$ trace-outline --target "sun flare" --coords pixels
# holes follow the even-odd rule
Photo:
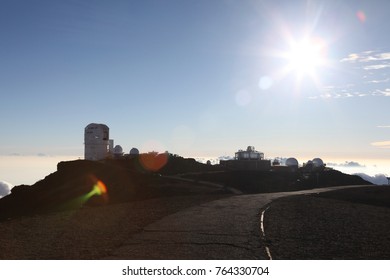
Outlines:
[[[316,76],[316,72],[323,66],[325,65],[326,61],[325,54],[326,56],[326,50],[325,45],[323,41],[317,38],[307,38],[300,41],[295,41],[290,43],[289,50],[283,55],[287,62],[287,72],[293,72],[301,77],[307,75],[312,77]]]

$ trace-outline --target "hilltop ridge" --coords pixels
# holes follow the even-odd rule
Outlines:
[[[255,193],[289,191],[318,187],[359,184],[371,184],[359,177],[345,174],[329,169],[303,179],[301,172],[271,172],[225,170],[221,165],[211,165],[200,163],[192,159],[169,154],[147,154],[129,158],[101,160],[97,161],[77,160],[58,163],[56,172],[50,174],[32,186],[22,185],[14,187],[10,195],[0,199],[0,220],[21,216],[47,213],[57,211],[75,209],[85,206],[98,206],[109,204],[143,200],[152,198],[182,196],[206,194],[217,194],[222,195],[229,194],[229,188],[234,188],[243,193]],[[222,187],[207,187],[200,182],[211,182]]]

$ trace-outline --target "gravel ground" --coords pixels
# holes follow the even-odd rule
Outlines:
[[[0,223],[0,259],[100,259],[109,256],[129,238],[134,234],[139,232],[147,225],[166,216],[186,208],[224,197],[226,195],[192,195],[190,196],[178,196],[152,199],[141,201],[110,205],[102,207],[84,207],[76,211],[57,212],[52,214],[17,218]]]
[[[368,188],[339,190],[320,194],[294,196],[279,199],[271,203],[265,213],[264,227],[266,236],[264,242],[268,245],[273,259],[319,259],[323,260],[334,259],[390,259],[390,238],[389,234],[390,228],[390,187],[373,186]]]
[[[273,259],[390,259],[390,237],[388,233],[390,229],[390,187],[372,187],[341,190],[311,195],[304,195],[281,198],[271,203],[265,213],[264,227],[266,236],[263,241],[269,247]],[[79,210],[69,211],[11,219],[0,223],[0,259],[101,259],[108,258],[134,235],[140,232],[148,225],[166,216],[190,207],[229,196],[222,194],[193,194],[193,195],[165,197],[98,207],[85,206]]]

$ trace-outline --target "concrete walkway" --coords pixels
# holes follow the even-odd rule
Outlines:
[[[344,186],[283,193],[258,194],[252,195],[240,195],[207,203],[186,209],[177,213],[165,217],[145,227],[143,231],[129,237],[120,248],[113,252],[107,259],[268,259],[266,249],[261,241],[260,226],[259,222],[261,210],[274,199],[286,196],[302,194],[316,193],[344,188],[357,187],[361,186]]]

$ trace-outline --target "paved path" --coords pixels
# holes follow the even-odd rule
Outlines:
[[[122,246],[115,251],[108,259],[268,259],[265,247],[261,244],[260,223],[260,211],[274,199],[286,196],[301,194],[317,193],[331,190],[358,186],[346,186],[291,192],[248,195],[241,195],[215,201],[192,207],[165,217],[149,225],[141,232],[129,237]]]

